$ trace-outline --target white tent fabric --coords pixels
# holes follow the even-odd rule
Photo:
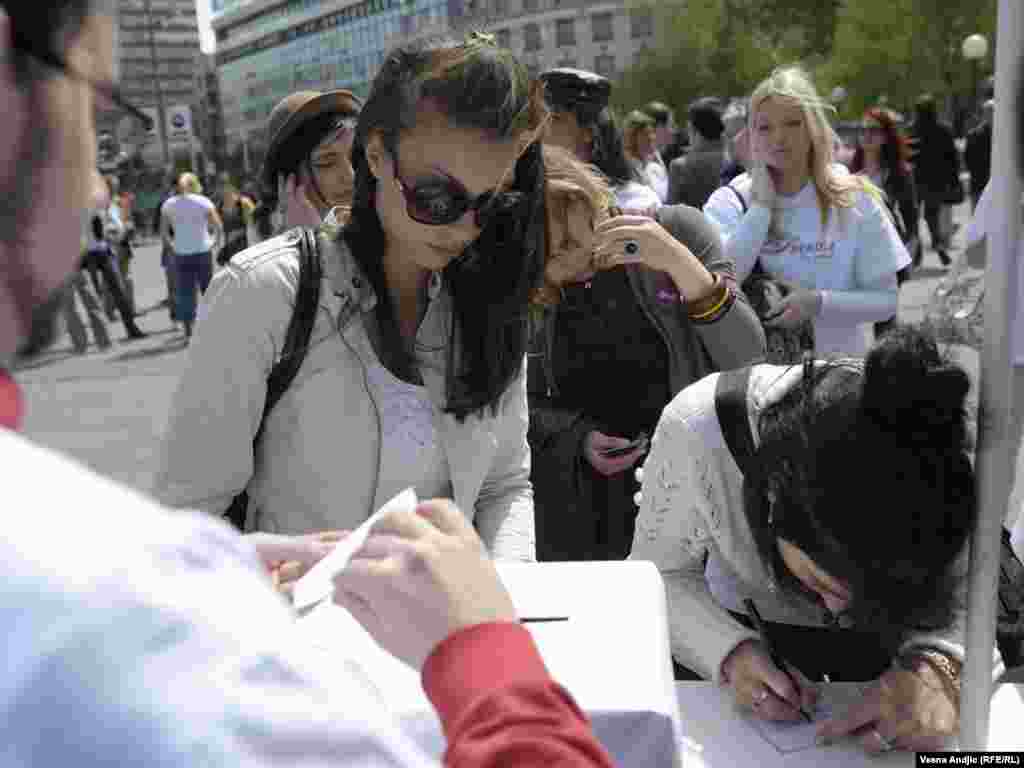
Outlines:
[[[1024,104],[1017,105],[1021,74],[1019,61],[1024,23],[1024,5],[1018,0],[1000,0],[996,44],[996,110],[993,135],[992,190],[996,204],[990,220],[986,282],[985,343],[981,359],[980,422],[977,463],[979,483],[979,514],[971,545],[968,600],[967,655],[962,683],[961,718],[961,747],[970,751],[987,749],[992,685],[991,661],[995,638],[1001,531],[1011,490],[1016,445],[1011,447],[1007,428],[1013,403],[1011,325],[1018,308],[1018,244],[1020,237],[1021,178],[1017,137],[1019,113]]]

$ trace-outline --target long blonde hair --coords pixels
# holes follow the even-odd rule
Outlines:
[[[197,176],[190,172],[184,172],[179,177],[177,183],[178,189],[180,194],[202,194],[203,188]]]
[[[751,136],[755,135],[755,120],[761,104],[772,97],[793,101],[801,108],[811,141],[811,149],[807,168],[815,187],[822,218],[822,228],[826,227],[832,209],[847,209],[855,207],[861,192],[866,192],[877,200],[881,200],[881,193],[865,176],[837,173],[834,165],[836,161],[834,147],[839,139],[826,114],[828,110],[835,111],[832,105],[821,99],[809,75],[799,66],[793,65],[777,69],[758,85],[751,96],[748,125]]]
[[[546,216],[559,217],[563,224],[563,230],[567,232],[569,211],[574,204],[583,203],[590,215],[594,227],[609,216],[615,204],[614,193],[606,180],[597,169],[580,161],[570,151],[551,145],[545,145],[542,150],[545,167]],[[558,303],[561,293],[559,287],[551,283],[545,276],[530,300],[534,305],[551,306]],[[546,251],[546,258],[550,259],[553,252],[553,244],[549,242]],[[546,228],[550,239],[550,226]]]

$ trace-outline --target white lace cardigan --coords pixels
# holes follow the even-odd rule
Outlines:
[[[663,411],[647,459],[639,473],[642,481],[637,522],[630,559],[654,561],[663,576],[667,591],[671,651],[676,660],[707,678],[722,683],[721,663],[739,643],[756,635],[730,616],[727,609],[742,611],[742,600],[751,597],[766,620],[811,626],[824,626],[822,609],[796,595],[782,591],[774,581],[770,569],[762,562],[743,511],[742,476],[725,442],[713,405],[718,374],[712,374],[681,391]],[[754,426],[763,410],[801,380],[801,367],[758,365],[753,369],[748,396],[748,412]],[[962,613],[947,631],[912,636],[903,646],[929,646],[963,659],[963,617]],[[709,556],[706,572],[702,562],[706,552]]]

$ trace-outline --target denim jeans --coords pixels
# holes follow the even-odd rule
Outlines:
[[[176,274],[176,319],[189,325],[194,322],[197,304],[196,295],[197,288],[200,295],[204,294],[212,277],[212,260],[210,251],[188,254],[176,253],[174,257],[174,266]]]

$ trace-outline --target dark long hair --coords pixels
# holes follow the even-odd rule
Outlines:
[[[908,138],[901,132],[890,111],[880,107],[867,109],[863,119],[875,121],[882,127],[885,137],[880,156],[882,166],[892,174],[905,178],[912,176],[912,167],[910,161],[912,152]],[[850,167],[853,172],[858,173],[864,170],[864,150],[862,145],[859,141]]]
[[[591,163],[601,171],[613,186],[620,186],[637,179],[626,155],[623,135],[612,109],[605,107],[591,126],[593,133],[593,141]]]
[[[525,68],[507,51],[496,47],[483,35],[472,35],[463,43],[451,42],[406,46],[389,53],[375,80],[359,118],[352,153],[355,184],[352,214],[341,235],[377,294],[376,316],[383,340],[382,362],[401,376],[413,371],[412,355],[400,336],[381,258],[386,238],[374,205],[377,181],[369,168],[365,149],[370,131],[382,131],[385,146],[393,154],[402,131],[414,128],[419,101],[430,98],[456,127],[481,130],[494,139],[521,139],[539,128],[545,113],[541,90],[531,82]],[[455,317],[447,349],[447,385],[446,410],[460,419],[489,407],[495,412],[504,392],[521,370],[526,349],[526,321],[529,298],[542,276],[545,244],[544,169],[539,142],[532,142],[518,158],[509,195],[504,195],[505,208],[494,213],[476,241],[443,270]]]
[[[942,358],[934,338],[919,329],[899,327],[887,333],[870,352],[863,369],[837,363],[825,366],[761,414],[757,470],[744,477],[745,512],[763,562],[769,564],[783,588],[806,595],[807,591],[786,568],[777,550],[777,539],[785,539],[805,552],[819,567],[851,588],[852,600],[846,614],[858,625],[875,632],[894,648],[908,631],[949,627],[956,609],[955,586],[962,575],[956,565],[976,516],[975,477],[968,453],[965,400],[970,384],[966,371]]]

